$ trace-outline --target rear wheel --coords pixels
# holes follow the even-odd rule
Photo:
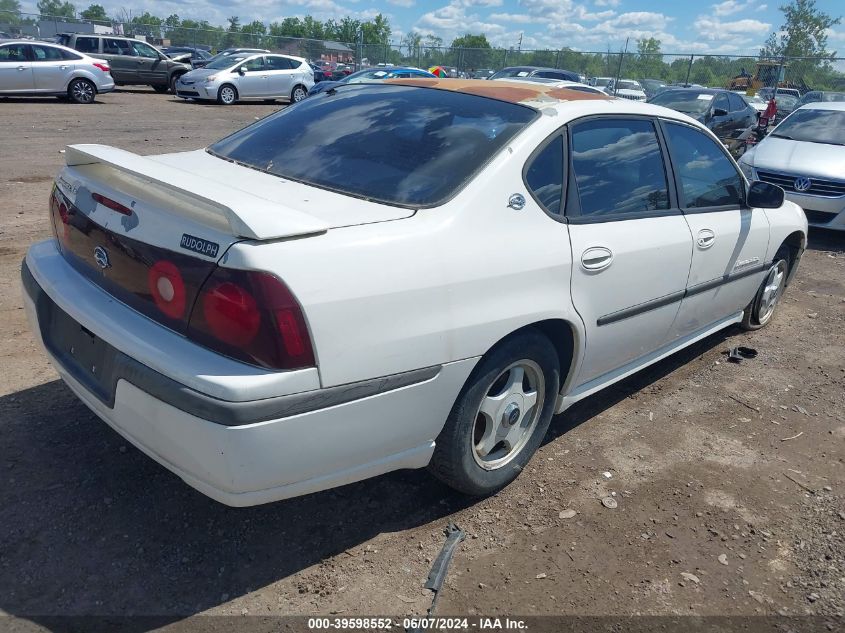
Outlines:
[[[85,79],[74,79],[68,86],[68,98],[75,103],[82,104],[89,104],[93,102],[96,96],[96,88],[93,83]]]
[[[305,88],[301,85],[297,85],[293,90],[291,94],[291,103],[297,103],[301,101],[307,97],[307,92]]]
[[[233,85],[227,84],[221,86],[218,92],[217,102],[223,105],[233,105],[237,100],[237,92]]]
[[[553,415],[560,381],[560,371],[557,355],[548,339],[536,330],[527,330],[503,343],[482,359],[459,396],[438,438],[429,469],[438,478],[451,487],[470,495],[489,495],[509,484],[521,472],[541,443]]]
[[[788,247],[782,246],[776,254],[771,265],[752,302],[746,307],[741,326],[747,330],[755,330],[763,327],[770,322],[773,316],[785,289],[787,277],[789,272],[791,259]]]

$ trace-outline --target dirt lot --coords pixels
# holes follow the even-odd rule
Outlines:
[[[0,255],[2,367],[0,385],[0,611],[38,623],[51,615],[163,615],[175,623],[194,614],[421,614],[430,604],[431,592],[421,588],[451,520],[469,534],[457,552],[437,608],[438,614],[803,615],[843,616],[845,600],[845,236],[816,233],[774,323],[753,335],[730,329],[588,400],[555,420],[547,442],[518,481],[492,499],[470,501],[449,491],[422,471],[396,473],[329,492],[250,509],[230,509],[205,498],[140,453],[92,415],[64,387],[27,331],[19,291],[20,262],[28,245],[49,235],[46,213],[48,193],[66,143],[107,143],[143,154],[195,149],[279,108],[267,105],[207,106],[185,103],[143,89],[106,95],[93,106],[74,106],[51,100],[0,100],[0,196]],[[737,366],[726,362],[723,350],[737,343],[755,347],[760,357]],[[615,492],[616,509],[604,508],[598,500]]]

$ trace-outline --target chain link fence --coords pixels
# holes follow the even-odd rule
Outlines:
[[[222,28],[203,29],[186,27],[180,24],[105,21],[96,22],[64,17],[22,13],[0,12],[0,31],[16,37],[47,39],[64,32],[91,33],[109,33],[140,38],[159,46],[190,46],[215,52],[232,47],[255,47],[306,58],[348,64],[356,69],[381,64],[406,65],[424,68],[444,65],[456,76],[484,76],[506,67],[525,65],[564,69],[575,72],[585,78],[599,77],[657,81],[668,84],[695,84],[703,86],[754,90],[778,85],[806,90],[845,90],[845,58],[789,58],[763,59],[758,55],[720,55],[663,53],[647,54],[615,52],[586,52],[567,49],[553,50],[519,50],[499,48],[479,49],[428,46],[412,43],[367,42],[357,41],[346,42],[277,36],[266,32],[227,31]]]

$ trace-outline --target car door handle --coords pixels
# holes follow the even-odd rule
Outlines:
[[[712,247],[715,242],[715,234],[712,230],[708,229],[702,229],[698,234],[696,242],[698,247],[702,249],[707,249]]]
[[[23,71],[26,70],[26,67],[22,66],[20,66],[16,69],[19,71]]]
[[[61,70],[65,70],[69,68],[69,66],[67,65],[62,65],[59,67]]]
[[[613,255],[611,251],[604,247],[591,247],[584,251],[581,258],[581,264],[584,269],[588,271],[594,272],[603,270],[610,266],[613,260]]]

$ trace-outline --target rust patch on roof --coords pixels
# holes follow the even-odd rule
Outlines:
[[[535,84],[519,81],[499,81],[464,79],[438,78],[422,78],[420,79],[389,79],[384,82],[389,84],[422,87],[453,91],[496,99],[514,103],[520,103],[536,101],[571,101],[594,100],[610,100],[609,96],[558,87],[553,85]]]

